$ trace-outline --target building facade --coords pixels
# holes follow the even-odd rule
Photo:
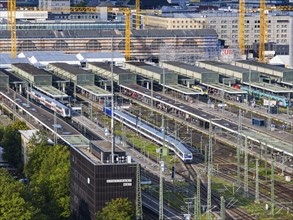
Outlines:
[[[66,30],[62,31],[42,30],[19,30],[17,33],[17,48],[18,52],[27,51],[63,51],[68,53],[91,52],[97,51],[100,52],[111,52],[111,49],[124,54],[125,50],[125,41],[124,32],[117,30]],[[157,59],[162,54],[169,54],[171,48],[176,52],[181,51],[183,56],[186,55],[200,56],[204,55],[215,57],[211,53],[215,52],[215,53],[219,52],[219,46],[217,33],[216,34],[215,30],[205,29],[200,30],[131,30],[131,58],[144,60]],[[6,53],[10,53],[11,42],[10,38],[11,38],[10,32],[6,30],[0,31],[0,44],[1,52]]]
[[[104,164],[93,154],[88,149],[78,148],[70,148],[71,160],[70,173],[71,209],[71,219],[82,220],[94,220],[96,213],[102,209],[105,206],[106,202],[110,202],[112,199],[121,198],[127,198],[133,205],[135,210],[136,198],[136,182],[137,168],[136,164],[131,163],[113,164],[108,163]]]
[[[165,29],[169,30],[176,29],[202,29],[206,28],[206,19],[199,16],[198,17],[194,17],[182,14],[174,14],[173,17],[165,16],[159,15],[161,16],[156,16],[146,15],[142,17],[144,30],[145,29]]]
[[[217,11],[213,12],[209,11],[210,12],[192,13],[187,14],[185,13],[180,13],[143,16],[144,29],[167,29],[171,30],[186,29],[205,29],[203,28],[215,29],[220,39],[225,40],[225,46],[238,47],[238,33],[239,29],[238,24],[238,13],[226,11]],[[289,13],[275,12],[268,15],[268,42],[272,42],[283,45],[288,45],[292,34],[292,29],[290,29],[290,17]],[[260,34],[260,19],[258,13],[251,13],[246,15],[245,20],[245,42],[247,49],[253,49],[253,44],[259,42]]]
[[[47,10],[53,12],[61,12],[65,10],[68,11],[70,7],[70,0],[39,0],[39,8],[42,9]]]

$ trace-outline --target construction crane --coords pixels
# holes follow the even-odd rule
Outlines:
[[[265,0],[260,0],[260,8],[249,9],[245,10],[245,0],[239,0],[239,27],[238,42],[239,48],[241,52],[242,56],[245,52],[245,13],[248,12],[259,12],[260,14],[260,30],[259,51],[259,60],[260,62],[264,62],[265,58],[265,44],[268,40],[268,12],[275,10],[282,10],[286,11],[293,10],[293,6],[278,6],[266,7],[265,2]]]
[[[239,48],[242,55],[244,55],[245,51],[245,0],[240,0],[239,3],[239,31],[238,38]]]
[[[136,29],[139,30],[140,28],[140,0],[136,0]]]
[[[8,25],[9,29],[11,32],[11,56],[12,58],[16,58],[17,52],[17,46],[16,25],[16,0],[9,0],[8,15]],[[131,23],[130,19],[131,12],[130,8],[109,7],[106,9],[110,12],[120,13],[124,13],[125,17],[125,58],[126,60],[130,60],[131,52],[130,46],[131,36]],[[99,12],[100,10],[99,8],[93,7],[69,7],[71,8],[57,9],[49,9],[51,10],[44,9],[26,8],[27,11],[39,11],[60,12]],[[136,15],[139,16],[139,13]],[[140,0],[136,1],[140,2]]]

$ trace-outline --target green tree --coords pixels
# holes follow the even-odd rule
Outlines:
[[[19,169],[23,168],[22,167],[21,156],[21,140],[19,130],[25,130],[28,128],[24,122],[18,120],[13,123],[7,126],[4,130],[3,136],[1,141],[1,145],[2,145],[4,150],[3,154],[3,158],[9,162],[7,163],[9,163]]]
[[[3,220],[19,219],[21,220],[32,219],[33,216],[35,212],[35,209],[24,199],[25,187],[23,184],[13,179],[5,169],[0,169],[0,219]]]
[[[33,149],[29,155],[29,160],[25,168],[25,174],[30,180],[31,195],[34,200],[33,203],[36,207],[40,209],[42,213],[52,219],[65,219],[69,218],[70,214],[70,167],[69,152],[68,148],[60,145],[48,146],[44,143],[41,143]]]
[[[126,198],[116,198],[118,199],[114,199],[110,202],[107,202],[105,207],[103,208],[101,212],[97,213],[96,218],[98,220],[129,220],[133,219],[134,215],[134,210],[131,202]]]

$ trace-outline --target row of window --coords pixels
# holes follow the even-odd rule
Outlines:
[[[189,25],[191,26],[185,25],[187,26],[181,25],[183,26],[177,25],[178,26],[174,25],[173,24],[172,28],[195,28],[196,30],[196,28],[200,29],[204,27],[202,26],[195,26]]]
[[[197,20],[185,20],[185,22],[184,21],[183,19],[181,22],[182,23],[201,23],[205,23],[205,21]],[[174,21],[173,19],[173,24],[176,23],[175,19]],[[177,23],[180,23],[179,19],[178,21],[177,19]]]

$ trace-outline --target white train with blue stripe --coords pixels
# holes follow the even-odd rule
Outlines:
[[[161,131],[154,128],[146,123],[145,123],[140,120],[135,116],[128,113],[117,110],[114,110],[114,114],[115,120],[119,121],[124,124],[130,128],[139,132],[146,137],[156,142],[161,145],[163,145],[163,139],[165,139],[165,146],[167,147],[175,153],[180,159],[186,163],[191,163],[193,159],[193,155],[191,151],[179,141],[174,138],[173,137],[168,135],[164,135]],[[104,112],[109,116],[111,117],[111,112],[110,108],[104,108]]]
[[[72,115],[72,113],[71,108],[68,107],[61,103],[46,95],[34,89],[30,89],[28,92],[29,95],[31,99],[32,99],[43,105],[52,110],[63,117],[71,117]]]

